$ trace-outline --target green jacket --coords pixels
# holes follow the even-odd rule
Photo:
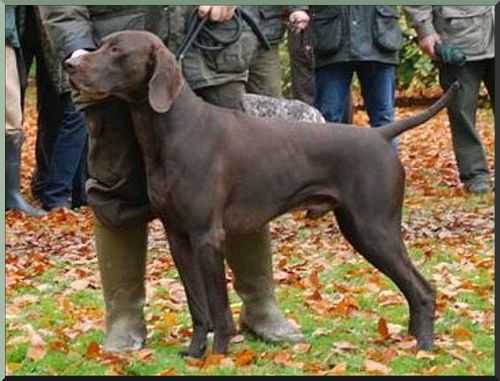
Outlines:
[[[298,10],[307,10],[309,6],[248,6],[249,11],[253,14],[257,21],[260,28],[265,36],[271,44],[278,44],[283,38],[285,31],[285,24],[282,19],[282,16]]]
[[[393,64],[397,64],[399,60],[399,53],[403,40],[399,19],[400,14],[397,6],[380,5],[382,6],[310,6],[312,17],[313,43],[317,68],[339,62],[364,61],[375,61]]]
[[[94,50],[98,45],[99,40],[112,33],[123,30],[148,30],[158,35],[172,52],[176,51],[184,40],[187,20],[195,10],[196,6],[146,6],[95,5],[91,6],[38,6],[44,28],[56,51],[61,62],[78,49]],[[202,51],[193,46],[187,53],[182,64],[184,74],[188,82],[193,89],[219,85],[235,81],[247,81],[248,67],[252,57],[258,45],[257,38],[245,23],[240,40],[217,53]],[[216,26],[213,31],[221,36],[232,35],[235,29],[234,22],[230,21]],[[87,106],[80,98],[80,107]]]
[[[5,43],[9,46],[15,48],[19,48],[20,46],[19,37],[16,25],[16,6],[6,5],[5,8]]]
[[[471,6],[404,6],[403,9],[410,25],[415,28],[419,38],[422,38],[432,33],[437,33],[447,42],[456,46],[462,50],[470,61],[492,58],[495,56],[494,49],[494,6]]]

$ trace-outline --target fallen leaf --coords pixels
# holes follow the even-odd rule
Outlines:
[[[206,369],[207,368],[215,366],[219,366],[221,363],[225,358],[226,357],[222,354],[209,354],[211,355],[207,356],[203,363],[202,368]]]
[[[381,363],[368,359],[367,358],[364,362],[364,368],[367,373],[374,374],[385,375],[389,373],[390,373],[391,369],[385,365]]]
[[[338,341],[340,342],[336,342],[332,345],[336,348],[342,350],[352,350],[356,348],[357,347],[353,344],[349,342],[345,341]]]
[[[169,368],[159,373],[158,376],[176,376],[177,374],[176,370],[173,368]]]
[[[241,367],[249,365],[255,359],[256,355],[253,351],[247,350],[243,350],[245,351],[238,352],[234,357],[234,361],[236,365],[236,366]]]
[[[46,352],[45,346],[45,342],[42,338],[33,328],[29,323],[25,327],[28,333],[30,344],[30,346],[27,352],[27,357],[32,360],[39,360],[45,356]]]
[[[419,359],[427,359],[434,360],[436,356],[432,354],[427,351],[419,350],[416,355],[416,358]]]
[[[79,279],[72,282],[71,281],[70,288],[75,291],[80,291],[88,288],[89,286],[89,281],[86,279]]]
[[[305,343],[298,343],[293,346],[292,349],[295,353],[299,353],[301,354],[309,352],[309,351],[311,348],[311,344]]]
[[[454,337],[457,339],[469,339],[472,337],[472,333],[468,330],[465,328],[461,326],[458,327],[457,327],[452,331],[453,337]]]
[[[398,351],[391,347],[386,349],[382,352],[382,361],[384,364],[388,364],[398,355]]]
[[[98,358],[101,354],[101,352],[100,347],[98,343],[94,341],[91,341],[87,347],[86,352],[86,357],[89,358],[93,359]]]
[[[328,370],[326,375],[340,375],[345,374],[345,373],[347,369],[347,365],[344,363],[340,363],[336,365],[332,368],[333,369]]]
[[[279,352],[274,356],[273,361],[276,364],[287,366],[289,366],[291,362],[292,357],[290,353],[288,352],[282,351],[280,352]]]
[[[378,331],[381,336],[383,340],[387,340],[390,336],[389,331],[386,320],[384,318],[380,318],[378,322]]]

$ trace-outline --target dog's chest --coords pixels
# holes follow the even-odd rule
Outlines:
[[[171,207],[175,186],[178,182],[180,175],[180,170],[175,166],[173,162],[166,161],[160,165],[159,163],[155,163],[147,168],[147,184],[149,200],[154,210],[160,211]]]

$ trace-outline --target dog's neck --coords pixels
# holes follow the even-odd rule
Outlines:
[[[148,102],[133,104],[129,103],[133,124],[135,134],[144,156],[146,171],[151,172],[158,161],[164,160],[164,154],[171,155],[175,150],[175,145],[178,144],[178,137],[194,128],[202,128],[204,116],[207,110],[207,103],[201,98],[196,95],[186,82],[180,93],[174,100],[169,110],[164,113],[158,113],[154,111]]]

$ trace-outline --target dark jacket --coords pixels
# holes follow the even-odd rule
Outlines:
[[[382,6],[310,6],[313,17],[312,24],[316,66],[319,67],[338,62],[365,61],[374,61],[394,64],[398,64],[399,53],[403,40],[401,29],[399,23],[400,12],[397,6],[380,5]]]
[[[283,38],[285,31],[285,24],[283,21],[283,17],[287,17],[291,13],[298,10],[307,10],[308,6],[274,6],[258,6],[246,7],[249,8],[253,8],[251,11],[255,16],[263,33],[271,44],[278,44]]]
[[[185,37],[187,21],[195,10],[196,6],[146,6],[94,5],[92,6],[39,6],[40,15],[45,29],[58,54],[61,61],[68,57],[71,53],[78,49],[92,50],[96,48],[100,39],[114,32],[125,30],[148,30],[158,35],[164,42],[170,50],[174,52],[178,49]],[[183,62],[183,72],[190,85],[193,89],[219,85],[235,81],[245,81],[248,75],[247,70],[251,59],[257,47],[257,38],[246,25],[239,41],[216,53],[201,51],[193,46],[186,55]],[[233,21],[216,25],[215,32],[222,36],[234,33],[235,27]]]
[[[9,46],[15,48],[19,48],[20,46],[19,37],[16,24],[16,6],[6,5],[5,8],[5,43]]]

